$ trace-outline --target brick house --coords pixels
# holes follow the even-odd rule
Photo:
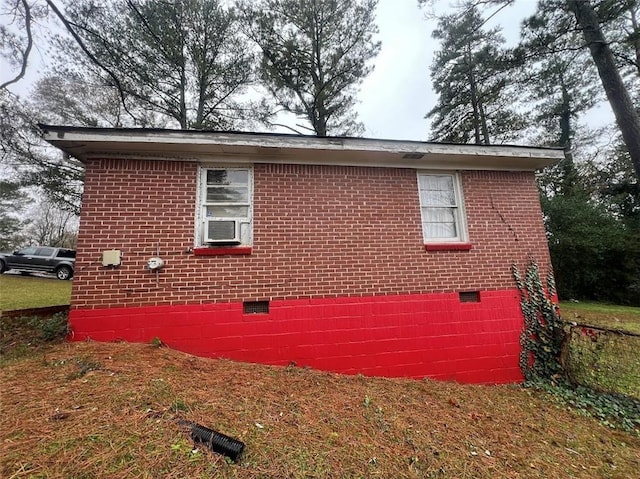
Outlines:
[[[536,259],[543,271],[551,267],[533,171],[561,159],[562,151],[527,147],[458,145],[349,138],[323,138],[273,134],[131,129],[100,129],[41,125],[46,141],[85,163],[86,172],[70,318],[73,340],[148,342],[157,337],[171,347],[197,355],[279,365],[292,363],[332,371],[383,376],[427,377],[479,383],[501,383],[521,380],[518,361],[522,314],[510,266]]]

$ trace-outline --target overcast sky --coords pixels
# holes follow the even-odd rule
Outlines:
[[[424,115],[435,105],[437,99],[432,90],[429,67],[432,62],[434,51],[438,49],[438,44],[430,35],[437,21],[427,19],[424,11],[418,7],[418,0],[379,0],[377,11],[377,22],[380,32],[378,37],[382,44],[381,50],[375,61],[375,70],[364,81],[359,92],[357,108],[360,120],[365,124],[365,136],[373,138],[411,140],[429,140],[429,125]],[[508,45],[518,42],[520,22],[535,11],[536,0],[518,0],[513,6],[502,9],[486,25],[492,27],[500,24]],[[30,89],[30,85],[46,65],[46,49],[33,51],[27,80],[10,89],[24,96]],[[450,8],[451,0],[436,0],[437,9],[440,14]],[[610,113],[605,112],[606,106],[596,111],[595,115],[610,120]],[[6,70],[0,73],[0,80],[10,73]]]
[[[429,67],[433,59],[433,52],[438,49],[438,44],[430,35],[437,21],[426,19],[424,11],[419,8],[417,0],[379,0],[377,18],[382,46],[375,63],[375,70],[364,82],[360,92],[358,109],[361,121],[365,124],[365,136],[385,139],[428,140],[429,123],[423,116],[435,105],[437,98],[432,90]],[[508,44],[518,42],[520,21],[534,12],[536,0],[519,0],[518,5],[502,9],[487,26],[501,25]],[[445,0],[438,0],[437,5],[445,11],[451,2]]]

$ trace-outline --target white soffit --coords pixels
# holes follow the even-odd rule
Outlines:
[[[70,155],[83,161],[92,158],[124,158],[129,157],[186,161],[200,160],[213,163],[220,162],[279,163],[412,168],[531,171],[550,165],[563,158],[563,150],[555,149],[499,145],[459,145],[423,142],[353,138],[333,138],[261,133],[232,133],[171,130],[79,128],[41,125],[45,140]]]

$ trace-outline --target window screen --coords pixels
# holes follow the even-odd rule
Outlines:
[[[422,173],[418,175],[418,179],[422,217],[423,233],[425,241],[464,241],[464,235],[457,175],[451,174],[426,174]]]

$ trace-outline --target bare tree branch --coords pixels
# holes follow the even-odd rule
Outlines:
[[[33,44],[33,40],[31,24],[32,20],[31,13],[31,8],[27,1],[28,0],[21,0],[25,14],[25,29],[27,37],[27,45],[22,53],[21,70],[16,76],[0,85],[0,89],[4,89],[23,78],[26,72],[28,61]]]
[[[122,85],[116,74],[98,60],[86,46],[82,39],[75,31],[72,24],[68,20],[51,0],[45,0],[46,2],[63,24],[67,30],[72,36],[82,50],[92,62],[108,74],[110,78],[114,81],[119,93],[123,107],[132,118],[136,118],[134,114],[129,110],[126,103],[126,99]]]

